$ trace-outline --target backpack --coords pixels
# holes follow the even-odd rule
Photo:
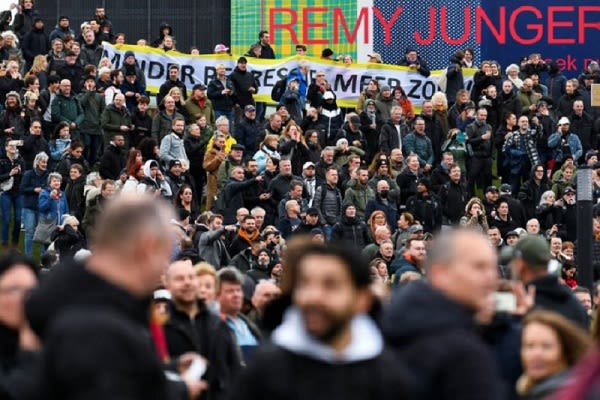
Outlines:
[[[287,75],[285,75],[275,83],[271,92],[271,99],[276,102],[279,102],[280,100],[287,88]]]

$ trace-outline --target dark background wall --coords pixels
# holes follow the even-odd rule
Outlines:
[[[38,1],[36,6],[46,24],[46,33],[50,32],[56,24],[59,15],[69,15],[72,29],[79,35],[79,27],[83,21],[93,18],[96,6],[103,5],[116,33],[120,32],[125,33],[129,44],[133,44],[142,37],[150,42],[157,38],[161,23],[166,22],[172,27],[179,51],[188,52],[191,46],[195,46],[199,48],[201,54],[212,53],[217,43],[224,43],[229,46],[230,40],[230,0],[83,0],[57,0],[53,1]]]

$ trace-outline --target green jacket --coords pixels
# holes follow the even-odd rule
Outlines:
[[[204,108],[200,108],[200,106],[190,97],[185,103],[185,107],[188,112],[188,119],[187,123],[195,123],[196,119],[199,114],[203,114],[206,118],[208,125],[214,126],[215,122],[215,115],[211,100],[207,98],[206,99]]]
[[[113,105],[115,104],[111,104],[106,107],[102,113],[101,120],[101,124],[104,131],[105,137],[112,139],[113,136],[117,134],[125,134],[121,131],[120,127],[124,125],[129,126],[132,124],[130,115],[124,104],[121,110],[119,110]]]
[[[361,220],[365,220],[365,212],[367,205],[368,201],[375,199],[375,191],[370,187],[368,185],[362,186],[357,183],[354,186],[350,187],[346,190],[343,203],[344,205],[351,204],[355,206],[357,218]]]
[[[84,133],[95,135],[102,135],[101,124],[101,116],[105,106],[104,96],[101,95],[94,91],[87,91],[80,93],[77,97],[83,110],[84,118],[79,129]]]
[[[75,96],[66,97],[59,91],[56,96],[51,105],[51,118],[54,123],[65,122],[69,123],[69,124],[74,122],[79,128],[84,120],[84,113],[80,103]]]
[[[173,119],[177,118],[185,118],[181,114],[176,111],[174,112],[173,116],[168,116],[164,110],[160,110],[160,112],[153,118],[152,125],[151,133],[153,138],[159,143],[161,142],[163,138],[171,132],[172,124]]]

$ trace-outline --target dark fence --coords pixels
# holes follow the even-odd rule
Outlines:
[[[59,15],[69,15],[72,29],[79,35],[79,28],[82,22],[93,18],[96,7],[101,5],[105,8],[107,16],[112,22],[115,33],[120,32],[125,33],[129,44],[135,44],[137,40],[143,38],[150,42],[158,38],[160,25],[165,22],[172,26],[177,43],[177,49],[183,52],[189,52],[191,46],[197,46],[201,53],[212,53],[215,45],[221,43],[230,44],[230,0],[173,0],[169,1],[159,0],[56,0],[54,1],[37,1],[37,7],[46,24],[46,33],[50,32],[56,24]]]

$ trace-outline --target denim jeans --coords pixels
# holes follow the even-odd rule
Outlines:
[[[2,243],[7,244],[9,241],[9,227],[11,220],[11,216],[13,218],[12,241],[13,244],[18,244],[20,233],[21,216],[23,205],[23,197],[19,194],[16,195],[8,193],[3,193],[0,197],[0,206],[2,209],[2,219],[3,223],[2,230]],[[11,211],[15,212],[11,215],[11,212]]]
[[[25,232],[24,241],[24,254],[28,256],[32,256],[33,237],[37,224],[39,215],[38,211],[26,208],[23,208],[22,212],[23,216]]]

